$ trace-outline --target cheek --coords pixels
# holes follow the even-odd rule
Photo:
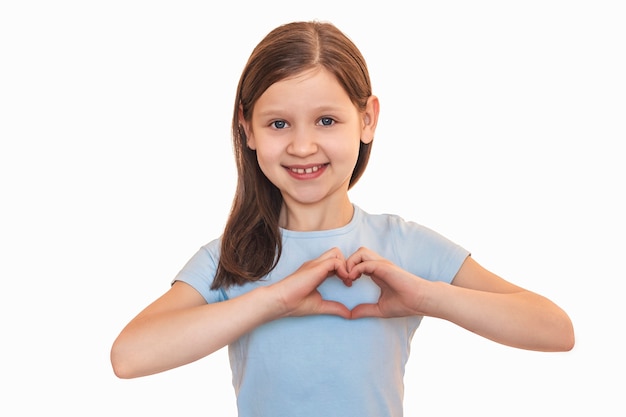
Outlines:
[[[348,144],[345,144],[339,152],[341,152],[345,159],[351,163],[356,163],[358,157],[360,146],[360,139],[355,141]]]
[[[267,175],[269,169],[274,166],[277,166],[278,162],[278,156],[274,149],[265,145],[257,147],[256,152],[257,162],[263,172]]]

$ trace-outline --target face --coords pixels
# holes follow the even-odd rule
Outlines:
[[[360,112],[333,75],[324,69],[315,69],[275,83],[267,89],[255,104],[251,121],[244,124],[250,148],[256,150],[259,166],[268,179],[280,190],[286,205],[293,208],[303,205],[316,205],[332,209],[333,205],[349,203],[347,196],[349,181],[358,157],[360,141],[368,143],[372,140],[378,113],[378,103],[375,97],[371,97],[366,112]]]

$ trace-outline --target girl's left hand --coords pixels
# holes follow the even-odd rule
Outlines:
[[[404,270],[376,253],[366,248],[362,247],[349,257],[346,261],[349,279],[353,281],[364,275],[369,276],[380,288],[381,292],[377,303],[367,304],[360,304],[353,308],[351,315],[353,319],[365,317],[380,317],[384,318],[401,317],[424,314],[422,304],[425,300],[424,291],[429,282]]]
[[[505,345],[537,351],[568,351],[574,346],[574,334],[571,321],[565,312],[549,299],[514,285],[485,269],[470,257],[466,259],[450,285],[435,281],[429,281],[406,271],[367,248],[360,248],[345,261],[348,275],[344,282],[348,285],[362,275],[368,275],[381,289],[377,303],[359,304],[351,312],[351,319],[367,317],[391,318],[418,315],[442,318],[484,337]]]

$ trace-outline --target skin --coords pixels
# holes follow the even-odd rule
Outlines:
[[[353,209],[347,193],[350,177],[357,160],[360,140],[369,144],[373,139],[379,110],[378,98],[371,97],[363,114],[359,112],[332,74],[323,69],[314,69],[274,84],[268,88],[255,105],[251,122],[244,125],[250,148],[256,150],[259,166],[270,181],[280,189],[285,203],[279,224],[286,229],[307,231],[337,228],[348,223],[352,217]],[[304,170],[315,171],[308,173],[298,173]]]
[[[574,347],[574,333],[571,321],[563,310],[546,298],[510,283],[479,265],[472,257],[467,258],[450,285],[425,280],[402,269],[363,246],[353,254],[343,254],[338,248],[331,248],[319,257],[306,262],[296,271],[275,284],[255,289],[236,298],[209,305],[198,292],[186,283],[176,281],[168,291],[138,314],[122,331],[112,346],[111,359],[115,374],[121,378],[132,378],[157,373],[196,361],[231,343],[262,324],[285,317],[330,314],[353,320],[365,317],[385,318],[418,315],[441,318],[496,342],[518,348],[541,351],[568,351]],[[284,200],[279,223],[284,228],[301,231],[331,229],[343,226],[351,220],[353,209],[348,197],[348,182],[358,154],[359,141],[367,142],[373,139],[379,112],[378,98],[370,97],[365,112],[359,112],[334,77],[325,70],[313,70],[273,84],[257,102],[250,122],[244,124],[250,147],[256,150],[259,164],[266,176],[281,190]],[[359,305],[349,311],[343,304],[323,299],[316,288],[331,275],[337,275],[348,287],[363,274],[368,275],[382,290],[377,303]]]

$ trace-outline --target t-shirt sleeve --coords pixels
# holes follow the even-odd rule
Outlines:
[[[398,238],[395,242],[395,250],[401,254],[400,258],[403,268],[425,279],[432,281],[442,281],[450,284],[466,258],[470,255],[469,251],[433,230],[414,222],[397,219],[400,223],[399,228]]]
[[[225,293],[222,289],[214,290],[210,288],[216,273],[219,257],[219,240],[215,240],[206,245],[201,247],[189,260],[173,279],[172,284],[177,281],[181,281],[190,285],[200,293],[208,303],[213,303],[223,301],[227,298]]]

